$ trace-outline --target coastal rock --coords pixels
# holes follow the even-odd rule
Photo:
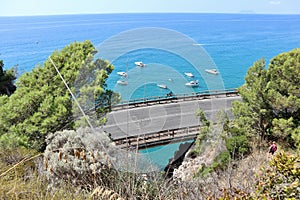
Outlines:
[[[213,144],[211,143],[207,143],[203,149],[202,153],[198,156],[194,158],[190,157],[191,153],[194,149],[195,148],[191,148],[187,153],[182,163],[178,168],[174,170],[173,175],[173,179],[177,181],[182,181],[186,182],[187,181],[191,181],[200,168],[205,165],[205,166],[209,166],[213,161],[216,155],[224,148],[221,141],[218,141]]]

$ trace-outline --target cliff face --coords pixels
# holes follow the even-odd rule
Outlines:
[[[165,167],[164,171],[166,172],[167,176],[167,177],[171,178],[173,176],[174,170],[175,170],[182,165],[182,163],[185,158],[186,154],[192,146],[195,143],[193,142],[185,142],[187,143],[180,144],[179,149],[174,153],[174,157],[173,158],[169,160],[169,164]]]
[[[204,178],[200,177],[195,178],[195,175],[199,170],[204,165],[208,166],[213,163],[214,159],[218,152],[218,148],[214,148],[210,147],[206,148],[205,152],[201,155],[193,159],[190,157],[188,152],[182,164],[179,168],[174,170],[173,178],[176,182],[180,182],[182,184],[189,184],[191,188],[195,188],[194,190],[203,192],[203,193],[207,192],[214,195],[218,196],[222,196],[224,191],[232,191],[233,193],[236,191],[244,191],[244,194],[250,194],[256,190],[255,185],[257,182],[257,177],[261,177],[262,173],[261,169],[267,167],[269,162],[271,158],[268,153],[262,150],[256,150],[250,155],[243,159],[235,161],[230,162],[226,168],[221,171],[212,172]]]
[[[206,146],[205,150],[203,152],[200,156],[193,158],[189,155],[192,153],[190,153],[193,149],[193,147],[187,152],[185,157],[181,165],[176,169],[174,169],[173,175],[173,179],[177,180],[186,181],[192,180],[194,176],[200,168],[204,165],[208,166],[212,163],[216,154],[216,149],[212,146]]]

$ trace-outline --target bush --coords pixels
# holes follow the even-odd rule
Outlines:
[[[241,157],[250,153],[250,146],[247,137],[244,135],[240,135],[238,136],[234,136],[226,138],[226,147],[230,154],[232,158],[237,159],[241,158]]]
[[[215,166],[214,169],[222,169],[222,170],[226,168],[227,164],[229,163],[231,159],[229,151],[222,151],[219,155],[215,157],[214,162],[215,163],[217,163],[213,165]]]
[[[71,184],[80,188],[91,190],[95,184],[98,185],[109,183],[113,179],[110,160],[108,156],[104,151],[100,142],[100,139],[108,148],[109,144],[109,141],[104,134],[92,134],[90,129],[86,128],[87,129],[80,129],[77,131],[72,130],[68,131],[57,132],[54,134],[50,134],[47,138],[47,146],[44,155],[44,167],[46,176],[54,186],[61,182],[70,182]]]
[[[288,154],[284,152],[280,152],[273,157],[269,164],[270,166],[265,169],[263,169],[263,173],[256,178],[258,178],[256,184],[257,189],[256,194],[258,199],[300,199],[300,157],[295,155]]]
[[[230,160],[230,155],[228,151],[224,151],[215,157],[213,162],[211,165],[207,166],[204,164],[202,164],[202,165],[195,174],[194,177],[194,178],[199,177],[205,177],[212,172],[219,170],[224,170],[227,166],[231,159]]]

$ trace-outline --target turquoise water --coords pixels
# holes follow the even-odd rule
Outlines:
[[[169,162],[169,160],[173,158],[175,151],[177,151],[181,143],[189,142],[193,142],[193,140],[182,141],[184,142],[171,143],[166,145],[153,147],[140,150],[138,151],[143,154],[144,154],[147,159],[149,159],[161,169],[163,170],[167,165]]]
[[[62,48],[72,42],[90,39],[96,47],[119,34],[130,30],[151,27],[173,30],[191,39],[201,47],[212,59],[214,63],[203,63],[207,66],[197,66],[183,57],[165,49],[154,49],[141,47],[132,51],[125,52],[113,61],[116,70],[112,74],[108,81],[108,87],[122,93],[123,91],[128,94],[121,95],[125,98],[142,98],[148,96],[164,95],[168,92],[155,87],[158,83],[163,82],[175,90],[190,80],[182,74],[186,71],[193,72],[200,83],[200,87],[195,89],[183,87],[177,92],[189,92],[206,90],[210,85],[206,81],[217,82],[213,76],[206,77],[194,68],[200,67],[207,68],[216,66],[220,73],[220,79],[224,88],[235,88],[243,84],[246,71],[255,61],[263,57],[268,60],[278,54],[296,48],[300,46],[300,15],[265,15],[231,14],[186,14],[175,13],[171,14],[112,14],[45,16],[25,17],[0,17],[0,59],[4,60],[5,67],[8,68],[17,65],[19,74],[30,70],[38,64],[42,64],[53,51]],[[134,61],[142,61],[148,65],[147,69],[137,69],[135,73],[136,77],[129,77],[130,81],[142,79],[146,76],[157,76],[158,80],[150,82],[138,82],[137,86],[130,90],[126,87],[116,87],[116,81],[120,79],[115,72],[135,69]],[[116,43],[110,48],[123,49],[124,45],[129,45],[135,40],[144,41],[142,37],[122,42],[123,47]],[[167,82],[169,71],[180,81],[171,83]],[[161,71],[149,70],[151,65],[165,70]],[[174,40],[174,45],[178,44],[179,40]],[[154,73],[149,75],[149,71]],[[149,39],[148,43],[153,42]]]
[[[43,16],[29,17],[0,17],[0,57],[4,62],[6,68],[18,66],[18,75],[33,69],[37,64],[42,64],[54,50],[58,50],[75,41],[91,40],[94,45],[98,47],[100,58],[109,59],[112,54],[118,53],[111,62],[116,66],[108,80],[108,88],[121,93],[123,99],[132,99],[153,96],[163,96],[171,90],[177,93],[190,93],[209,89],[236,88],[243,84],[247,69],[257,60],[264,57],[267,61],[278,54],[300,47],[300,15],[259,15],[237,14],[186,14],[174,13],[172,14],[110,14],[88,15]],[[170,144],[166,146],[151,148],[140,152],[146,152],[159,166],[164,167],[180,144]],[[117,80],[122,79],[117,74],[118,70],[130,72],[127,80],[129,84],[125,86],[116,85]],[[196,89],[185,87],[184,83],[197,78],[200,83],[200,87]],[[220,74],[216,76],[204,73],[204,68],[217,68]],[[143,68],[134,66],[136,61],[143,61],[147,66]],[[196,76],[192,79],[184,76],[184,72],[191,72]],[[158,88],[156,84],[165,84],[170,88],[166,90]],[[110,40],[115,40],[104,48],[103,44]],[[141,44],[133,48],[127,49],[134,44]],[[151,30],[147,27],[157,27]]]

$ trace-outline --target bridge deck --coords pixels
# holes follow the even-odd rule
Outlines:
[[[240,100],[240,96],[229,96],[219,94],[200,100],[178,101],[175,103],[156,104],[151,106],[132,108],[130,104],[131,109],[127,109],[123,106],[123,110],[117,110],[113,111],[107,115],[107,122],[103,130],[108,133],[113,141],[115,141],[117,145],[121,145],[122,147],[129,146],[133,146],[138,143],[140,147],[147,144],[151,145],[164,140],[169,141],[175,139],[186,137],[190,138],[195,137],[200,132],[195,130],[200,124],[199,118],[196,115],[196,111],[200,108],[204,111],[208,119],[213,121],[216,120],[216,113],[223,109],[230,115],[229,109],[233,101]]]

